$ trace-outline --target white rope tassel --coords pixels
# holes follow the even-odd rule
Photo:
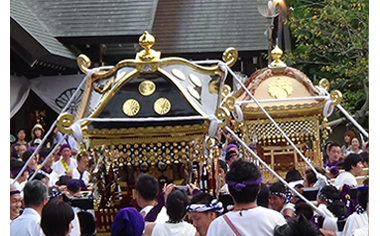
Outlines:
[[[218,120],[215,115],[211,115],[209,118],[210,122],[209,130],[208,131],[208,135],[211,137],[215,136],[217,132],[218,128]]]
[[[72,135],[75,140],[79,143],[81,143],[83,140],[83,136],[80,124],[81,124],[81,120],[76,121],[74,124],[73,123],[70,127],[70,128],[72,131]]]
[[[243,120],[243,113],[241,109],[240,105],[239,105],[235,103],[234,107],[236,112],[237,113],[233,112],[232,113],[237,122],[242,122]]]
[[[335,106],[351,121],[354,124],[356,128],[358,128],[360,132],[366,136],[368,139],[369,135],[368,132],[365,131],[363,127],[359,124],[357,122],[350,114],[348,114],[346,110],[339,104]],[[323,88],[318,86],[316,87],[326,95],[331,95]]]
[[[323,115],[324,117],[328,117],[332,115],[330,114],[332,114],[334,110],[334,106],[331,105],[331,99],[327,98],[329,99],[326,99],[326,101],[323,111]]]

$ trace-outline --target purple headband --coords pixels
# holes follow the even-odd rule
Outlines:
[[[59,154],[63,149],[68,148],[71,150],[71,148],[69,144],[64,144],[60,146],[60,149]]]
[[[14,191],[10,191],[10,196],[15,195],[13,194],[18,194],[22,193],[18,190],[12,190]]]
[[[235,148],[238,149],[238,146],[234,144],[229,144],[226,148],[225,152],[227,153],[231,148]]]
[[[225,182],[229,185],[228,186],[233,188],[237,191],[239,192],[244,188],[247,186],[252,185],[260,185],[263,179],[261,175],[257,180],[251,181],[243,181],[242,183],[238,183],[233,181],[227,181]]]

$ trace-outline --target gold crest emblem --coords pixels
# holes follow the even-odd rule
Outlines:
[[[130,116],[134,116],[138,113],[140,109],[140,105],[138,101],[134,99],[129,99],[125,101],[123,105],[123,111],[126,115]]]
[[[270,82],[268,86],[268,92],[270,96],[277,99],[281,99],[286,98],[292,94],[293,90],[293,89],[292,85],[290,81],[284,81],[280,78],[279,78],[274,82]]]
[[[166,98],[160,98],[156,100],[154,104],[154,109],[156,113],[160,115],[164,115],[168,113],[170,111],[171,107],[171,102]]]
[[[156,87],[155,83],[150,80],[146,80],[142,82],[141,82],[138,88],[139,91],[141,95],[145,96],[149,96],[155,92],[156,88]]]

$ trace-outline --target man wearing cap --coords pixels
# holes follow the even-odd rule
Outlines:
[[[60,153],[61,157],[59,161],[55,162],[52,167],[53,170],[57,172],[58,176],[65,175],[73,176],[72,175],[72,170],[76,168],[77,168],[77,163],[75,159],[71,157],[71,150],[70,145],[66,144],[62,144],[60,148]]]
[[[286,220],[279,212],[263,207],[257,205],[257,196],[260,190],[262,179],[260,172],[254,163],[239,159],[231,164],[230,170],[226,175],[226,183],[228,184],[229,190],[234,202],[234,206],[233,210],[219,217],[212,221],[208,228],[207,235],[250,235],[254,232],[255,235],[273,235],[273,231],[276,226],[286,224]]]

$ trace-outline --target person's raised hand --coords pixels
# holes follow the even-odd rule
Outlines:
[[[189,190],[190,194],[193,194],[193,191],[196,189],[200,190],[199,189],[196,185],[189,183],[191,184],[187,184],[187,186]]]
[[[172,183],[168,185],[167,186],[166,182],[163,189],[165,202],[166,202],[168,195],[175,189],[176,185],[172,184]]]

